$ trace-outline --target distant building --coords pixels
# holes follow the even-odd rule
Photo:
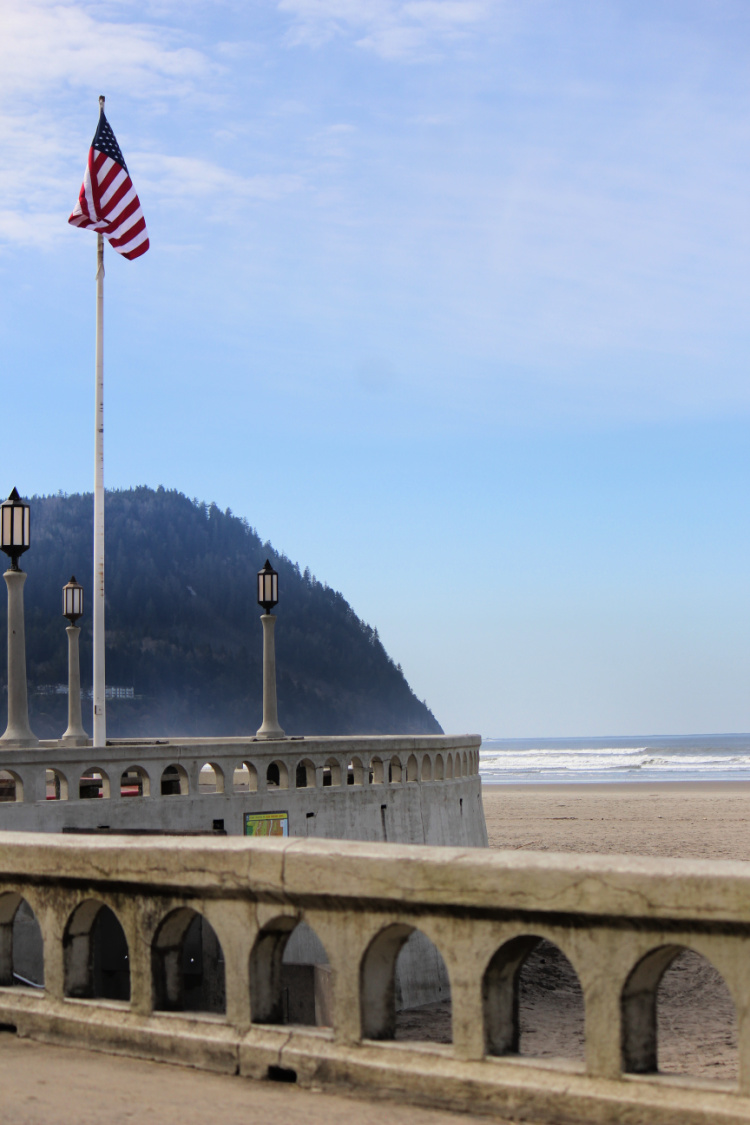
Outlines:
[[[135,699],[135,694],[134,687],[116,686],[108,686],[106,689],[106,699]],[[68,684],[44,684],[42,685],[37,685],[34,690],[36,694],[45,695],[68,695]],[[89,688],[81,691],[82,698],[89,699],[93,699],[93,689]]]

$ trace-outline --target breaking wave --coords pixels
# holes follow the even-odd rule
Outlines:
[[[716,735],[712,736],[683,736],[631,739],[597,739],[529,740],[484,739],[480,755],[480,773],[486,782],[622,781],[689,780],[699,781],[750,778],[750,735]]]

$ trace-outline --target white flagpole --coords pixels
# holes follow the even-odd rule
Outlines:
[[[104,490],[103,467],[103,301],[104,253],[103,234],[97,233],[96,358],[95,454],[94,527],[94,579],[93,626],[93,746],[106,746],[105,672],[104,565]],[[100,107],[104,102],[104,98],[100,96]]]

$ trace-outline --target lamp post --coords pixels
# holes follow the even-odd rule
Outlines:
[[[71,622],[67,628],[69,665],[68,678],[68,726],[61,740],[77,746],[89,745],[89,738],[82,725],[79,643],[80,629],[75,622],[83,615],[84,601],[83,588],[72,575],[70,580],[63,588],[63,615]]]
[[[260,739],[279,739],[287,737],[278,722],[275,660],[275,640],[274,633],[276,618],[270,611],[278,602],[278,574],[272,567],[268,559],[263,567],[258,573],[258,603],[266,611],[260,616],[263,627],[263,721],[255,736]]]
[[[8,721],[6,730],[0,739],[6,746],[19,747],[37,746],[38,741],[29,727],[27,691],[23,591],[26,575],[18,566],[18,559],[30,546],[30,508],[22,501],[15,487],[8,498],[0,507],[0,549],[10,557],[11,565],[4,575],[8,593]]]

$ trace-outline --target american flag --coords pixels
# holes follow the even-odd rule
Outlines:
[[[68,221],[73,225],[101,232],[115,249],[127,259],[135,259],[148,251],[149,243],[144,216],[120,149],[102,108],[97,129],[90,150],[78,202]]]

